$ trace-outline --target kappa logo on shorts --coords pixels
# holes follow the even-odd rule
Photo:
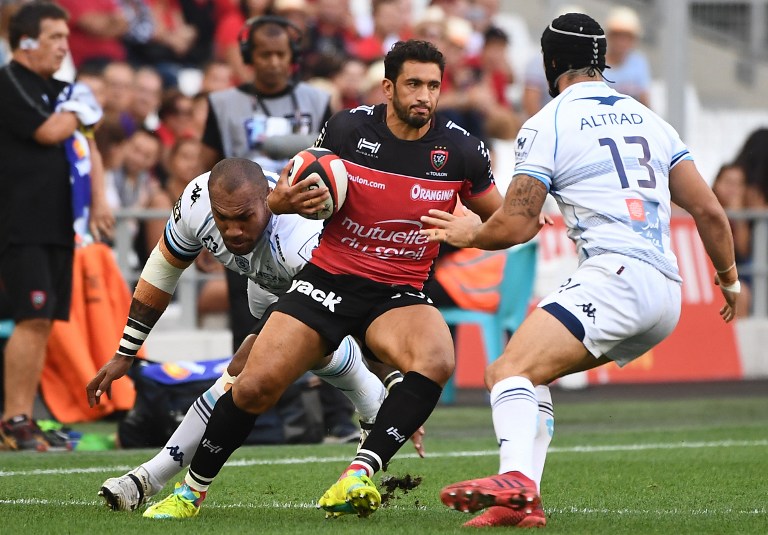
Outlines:
[[[328,292],[315,288],[310,282],[299,280],[292,280],[290,288],[287,293],[296,291],[310,297],[332,312],[335,312],[335,305],[339,304],[342,300],[342,297],[336,295],[334,291]]]
[[[597,311],[595,307],[590,302],[585,304],[576,304],[576,306],[581,308],[582,312],[586,314],[588,318],[592,319],[594,325],[595,321],[595,315]]]

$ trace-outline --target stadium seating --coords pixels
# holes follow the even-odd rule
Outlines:
[[[509,249],[500,288],[500,304],[496,313],[490,313],[463,309],[455,307],[439,308],[440,311],[448,325],[475,324],[480,327],[487,361],[491,362],[501,355],[507,338],[507,333],[512,333],[519,327],[526,315],[533,292],[535,277],[538,245],[534,240]],[[455,381],[452,377],[444,387],[441,399],[441,403],[450,404],[455,401]]]

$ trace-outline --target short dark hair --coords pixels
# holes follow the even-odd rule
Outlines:
[[[402,71],[403,64],[407,61],[414,61],[424,63],[434,63],[438,65],[442,76],[445,68],[445,59],[442,53],[431,42],[420,40],[411,39],[406,41],[397,41],[386,55],[384,59],[385,72],[384,77],[394,83],[399,75]]]
[[[269,192],[269,184],[259,164],[248,159],[244,158],[225,158],[217,163],[212,169],[209,178],[209,189],[213,186],[217,186],[222,188],[224,192],[231,194],[246,183],[256,185],[258,193],[263,194],[264,199]]]
[[[33,38],[39,37],[41,28],[41,21],[45,19],[62,20],[68,21],[69,17],[68,13],[57,4],[47,1],[34,1],[22,5],[18,11],[10,18],[8,30],[8,39],[11,50],[16,50],[19,46],[22,36]]]
[[[491,26],[487,28],[483,35],[484,39],[484,44],[488,44],[493,42],[507,44],[510,42],[509,37],[505,31],[497,27]]]

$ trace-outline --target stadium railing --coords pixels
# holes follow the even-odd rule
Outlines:
[[[170,214],[167,210],[127,209],[115,210],[116,227],[113,245],[118,265],[123,276],[132,292],[139,279],[142,266],[135,266],[131,264],[133,245],[133,237],[130,222],[160,219],[167,220]],[[183,273],[173,297],[179,305],[178,328],[193,329],[198,326],[197,303],[199,282],[212,278],[221,278],[218,274],[212,275],[206,274],[194,269],[188,269]]]
[[[741,267],[739,275],[751,277],[753,298],[752,309],[752,317],[768,319],[768,210],[754,210],[729,211],[728,216],[733,220],[748,220],[752,222],[752,241],[753,247],[751,264]],[[117,225],[113,247],[116,253],[117,262],[124,277],[132,290],[139,278],[141,267],[131,266],[132,238],[129,221],[134,220],[167,219],[169,214],[164,210],[150,210],[120,209],[115,212]],[[175,294],[179,304],[180,314],[179,327],[194,328],[198,325],[197,306],[198,283],[213,276],[201,273],[194,269],[189,269],[184,272]]]

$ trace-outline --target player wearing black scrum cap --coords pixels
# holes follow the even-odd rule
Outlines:
[[[670,237],[672,203],[690,212],[714,268],[724,302],[719,312],[725,322],[734,320],[740,288],[728,218],[675,129],[634,98],[613,89],[604,78],[606,44],[604,32],[596,21],[584,14],[569,13],[555,19],[543,32],[541,42],[547,80],[553,100],[525,122],[517,137],[515,170],[503,204],[484,224],[474,216],[460,217],[430,209],[430,217],[422,217],[429,239],[460,247],[502,249],[530,240],[540,229],[539,214],[548,193],[556,199],[569,234],[579,254],[579,265],[564,285],[542,299],[513,335],[502,355],[486,368],[485,382],[488,386],[500,461],[498,475],[450,484],[441,491],[441,500],[449,507],[468,512],[486,510],[464,524],[471,527],[511,526],[540,527],[547,523],[539,494],[546,456],[556,423],[549,385],[555,379],[613,362],[622,367],[655,347],[674,330],[680,317],[682,279]]]
[[[607,68],[605,58],[607,45],[604,31],[597,22],[587,15],[576,13],[567,13],[554,20],[544,31],[541,38],[541,44],[543,55],[546,78],[548,83],[550,96],[554,98],[561,94],[557,84],[561,76],[568,71],[584,69],[590,77],[600,74]]]

